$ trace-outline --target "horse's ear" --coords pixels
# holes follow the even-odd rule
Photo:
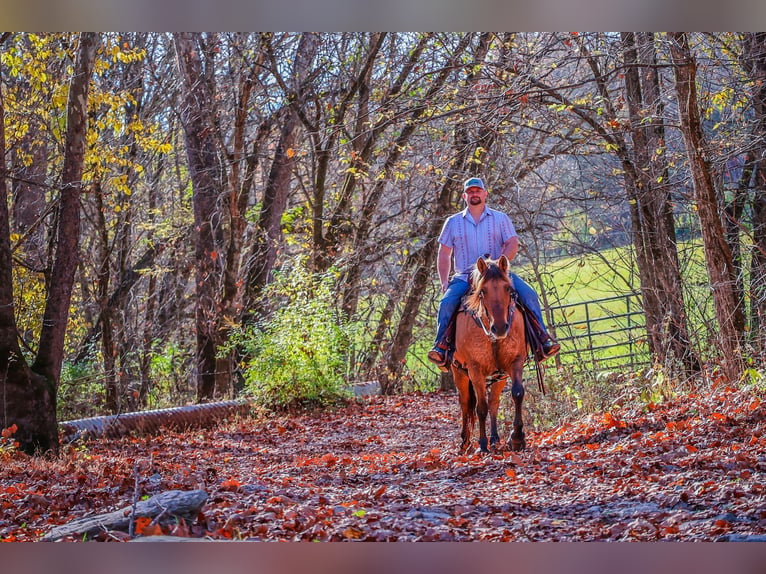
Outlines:
[[[476,263],[476,267],[479,272],[479,273],[483,275],[487,268],[487,264],[485,260],[481,257],[479,257]]]
[[[501,269],[502,271],[507,273],[509,266],[509,262],[506,256],[502,254],[498,261],[498,265]]]

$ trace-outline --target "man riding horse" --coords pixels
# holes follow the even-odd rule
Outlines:
[[[481,178],[471,177],[464,182],[463,198],[467,204],[465,209],[447,218],[438,240],[440,244],[437,266],[443,292],[439,308],[437,333],[434,346],[428,354],[428,359],[443,371],[447,372],[451,343],[448,334],[450,324],[463,296],[469,291],[469,275],[478,258],[482,257],[496,259],[503,255],[511,262],[519,250],[518,236],[510,217],[505,213],[489,208],[486,204],[488,193]],[[510,275],[521,304],[526,312],[525,316],[539,342],[536,358],[542,360],[555,355],[560,349],[560,345],[549,335],[545,326],[538,297],[535,291],[515,273]],[[448,278],[454,261],[454,276]]]

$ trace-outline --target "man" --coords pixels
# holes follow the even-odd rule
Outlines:
[[[448,370],[446,363],[449,346],[446,336],[449,324],[463,297],[469,290],[469,276],[477,259],[482,256],[497,259],[503,254],[512,262],[519,249],[518,236],[508,214],[487,207],[486,202],[488,193],[481,178],[475,177],[465,180],[463,198],[466,203],[466,209],[451,216],[446,220],[439,238],[440,247],[437,263],[437,268],[444,294],[440,303],[438,315],[438,328],[434,347],[428,354],[428,359],[444,371]],[[543,358],[549,358],[559,351],[560,345],[548,334],[544,324],[540,304],[536,292],[515,274],[510,274],[521,302],[540,322]],[[449,277],[453,256],[455,273],[450,281]]]

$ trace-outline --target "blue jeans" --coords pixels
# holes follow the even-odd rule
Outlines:
[[[444,337],[450,321],[460,304],[462,298],[470,289],[469,283],[461,279],[453,279],[449,284],[440,303],[437,320],[438,324],[435,344],[444,343]],[[511,273],[510,276],[522,304],[535,314],[543,330],[547,333],[538,297],[534,289],[515,274]]]

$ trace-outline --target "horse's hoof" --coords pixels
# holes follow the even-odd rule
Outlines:
[[[511,443],[511,450],[516,452],[525,450],[526,446],[526,441],[522,439],[523,440],[512,440]]]
[[[480,439],[479,442],[480,451],[483,453],[489,453],[487,439]]]

